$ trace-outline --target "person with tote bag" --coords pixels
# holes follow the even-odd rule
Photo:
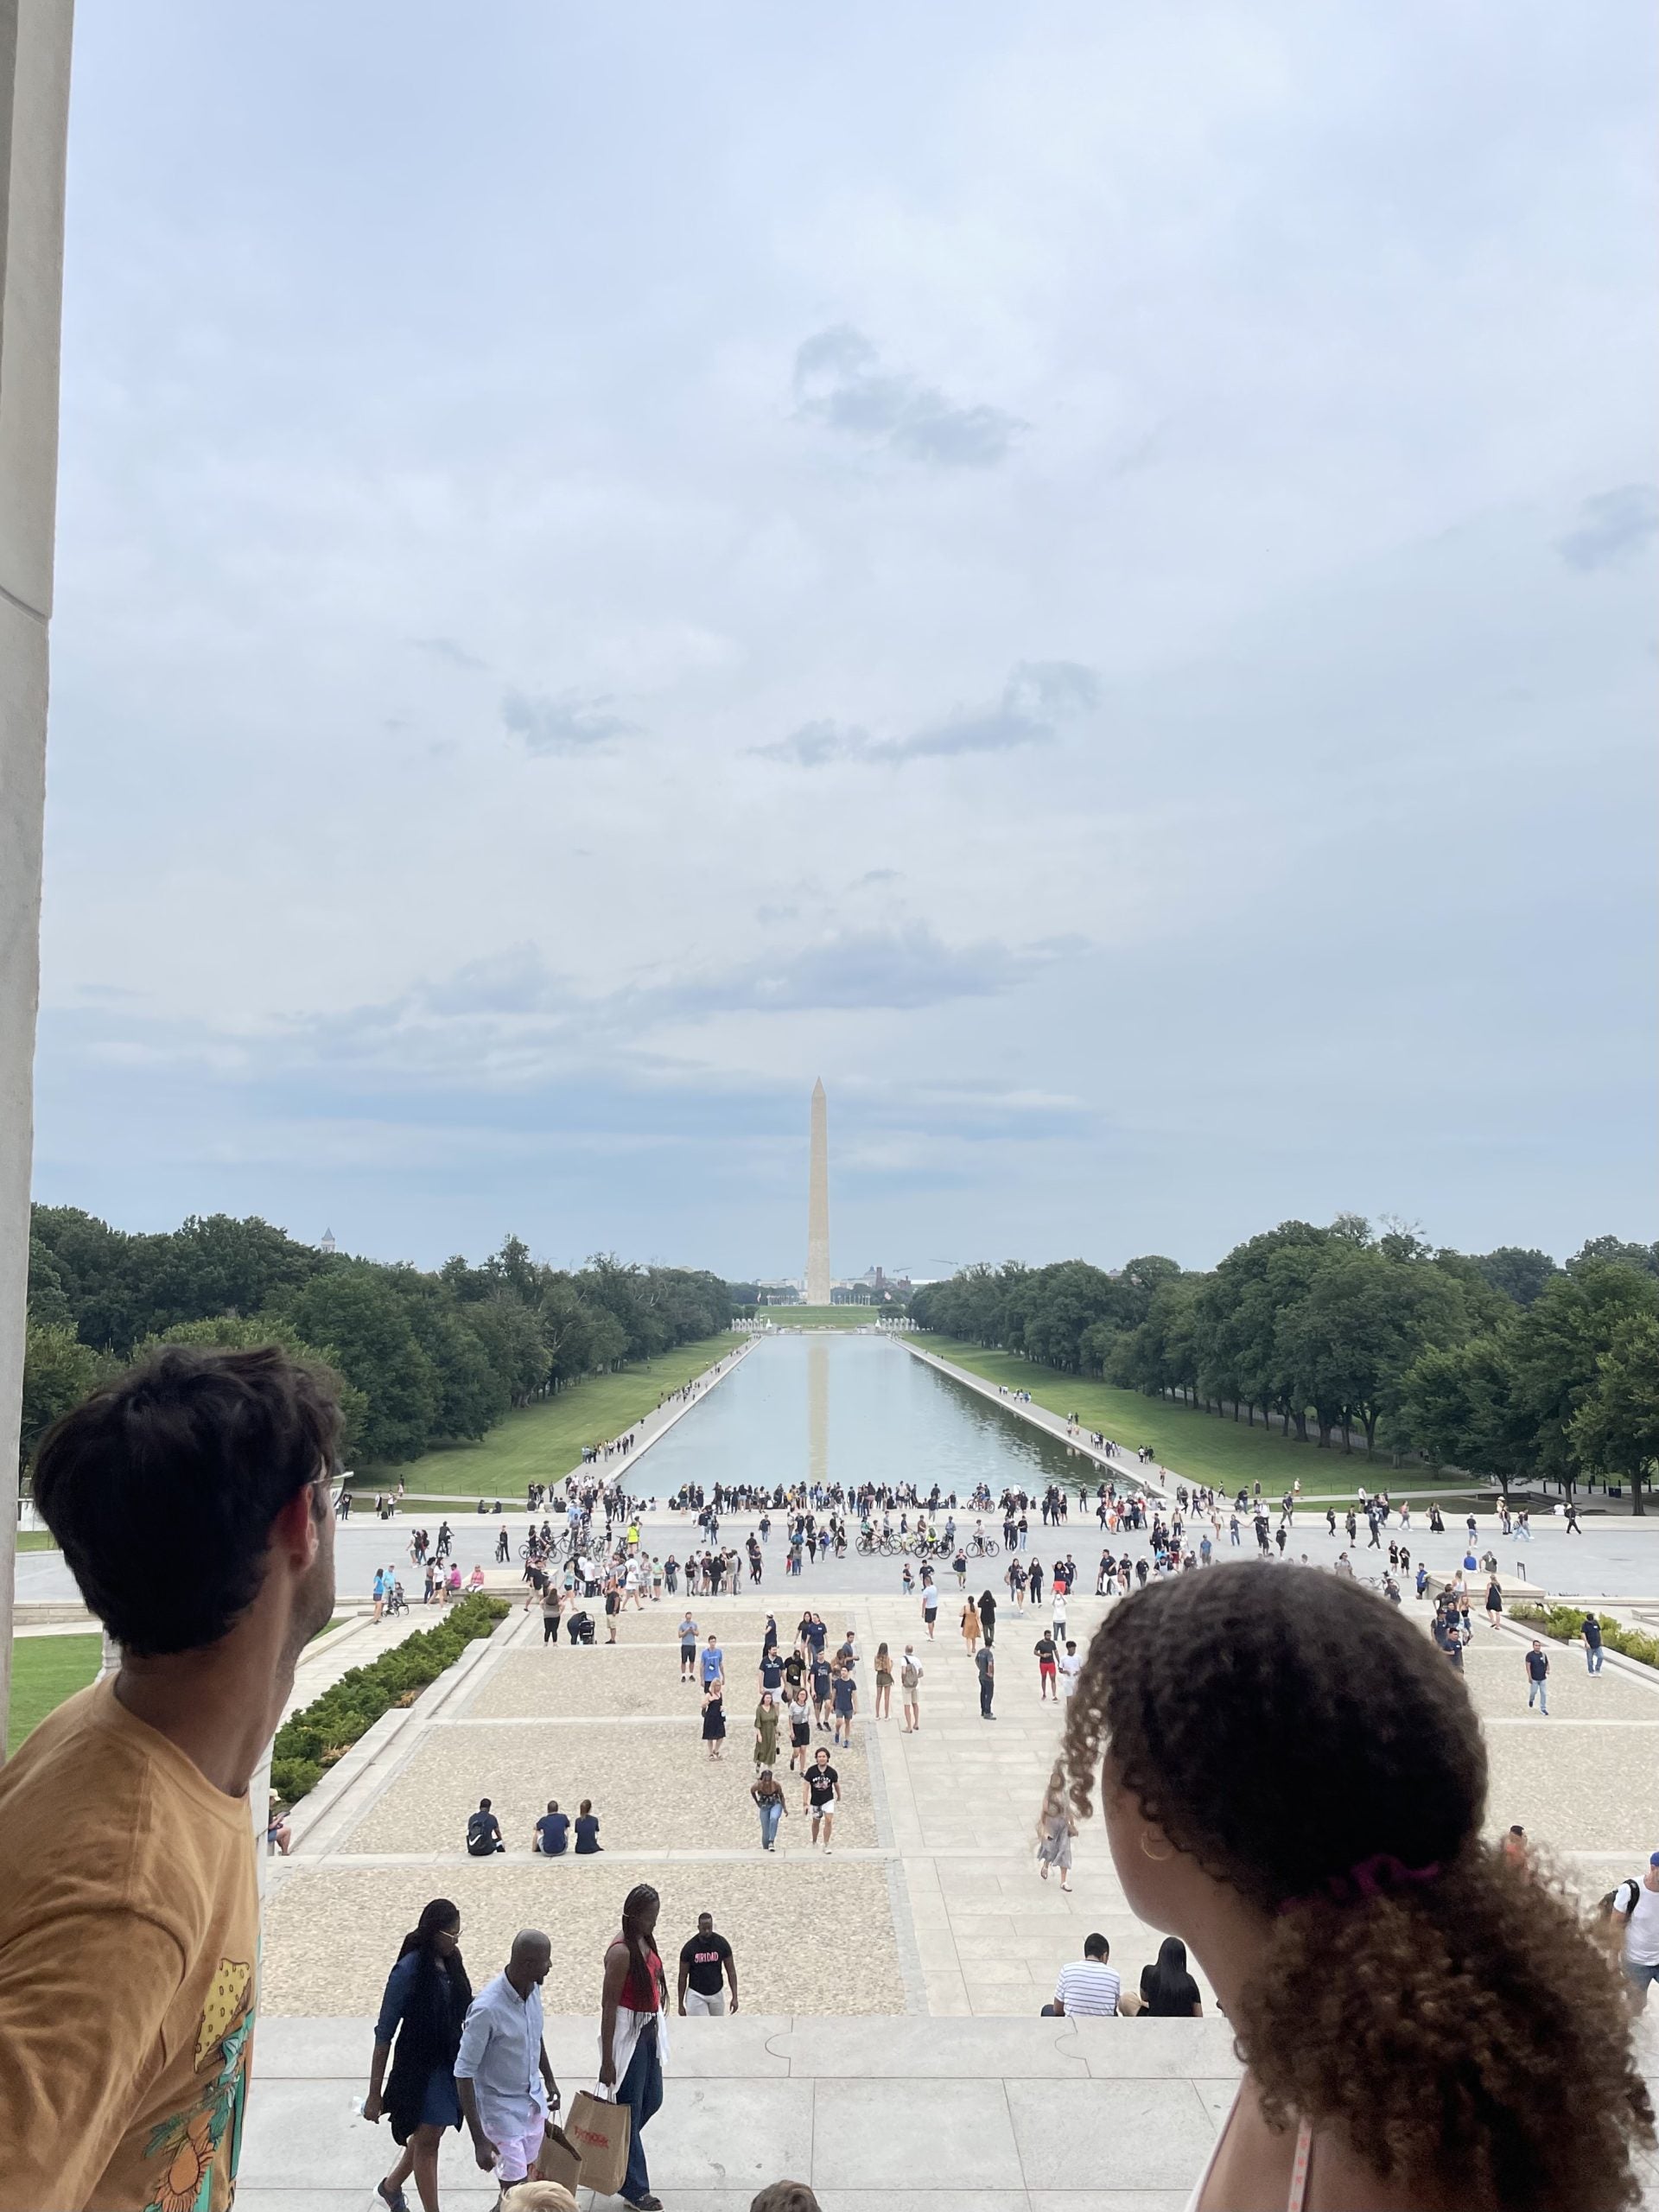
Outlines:
[[[614,2103],[582,2093],[573,2107],[569,2132],[582,2152],[582,2183],[601,2194],[618,2194],[638,2212],[661,2212],[661,2201],[652,2193],[642,2136],[644,2129],[663,2101],[663,2066],[667,2056],[666,1979],[653,1936],[661,1904],[656,1889],[641,1884],[629,1892],[623,1905],[621,1930],[605,1955],[600,2037],[599,2086],[614,2095]]]

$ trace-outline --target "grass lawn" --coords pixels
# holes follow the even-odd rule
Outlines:
[[[91,1683],[97,1675],[102,1652],[102,1635],[93,1632],[14,1639],[8,1742],[12,1751],[47,1715],[70,1695]]]
[[[48,1530],[20,1530],[16,1534],[16,1547],[19,1553],[57,1549],[56,1540]]]
[[[405,1466],[362,1477],[353,1484],[355,1496],[393,1486],[400,1475],[410,1493],[434,1492],[522,1499],[528,1480],[556,1482],[579,1463],[582,1446],[607,1442],[655,1408],[664,1397],[703,1371],[742,1339],[734,1333],[721,1333],[613,1374],[592,1376],[531,1407],[513,1411],[481,1440],[439,1448]]]
[[[1059,1414],[1077,1411],[1085,1426],[1131,1449],[1150,1443],[1160,1463],[1192,1480],[1233,1491],[1260,1479],[1268,1494],[1277,1497],[1299,1478],[1304,1497],[1351,1493],[1363,1483],[1369,1488],[1435,1487],[1427,1469],[1389,1470],[1384,1454],[1374,1465],[1361,1450],[1344,1457],[1338,1448],[1325,1452],[1261,1426],[1249,1426],[1034,1363],[1019,1357],[931,1333],[917,1337],[918,1344],[994,1382],[1028,1391],[1038,1404]],[[1445,1490],[1448,1500],[1462,1493],[1449,1480]]]
[[[756,1318],[771,1320],[776,1327],[849,1329],[871,1326],[884,1309],[874,1306],[824,1306],[802,1305],[789,1306],[775,1306],[760,1309]]]

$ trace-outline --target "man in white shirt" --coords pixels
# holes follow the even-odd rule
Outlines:
[[[1093,1932],[1085,1938],[1084,1960],[1068,1963],[1060,1969],[1053,2002],[1040,2008],[1044,2017],[1115,2016],[1117,2012],[1121,1985],[1119,1975],[1109,1967],[1109,1945],[1105,1936]]]
[[[1062,1701],[1069,1700],[1075,1688],[1082,1665],[1075,1640],[1069,1640],[1057,1659],[1056,1669]]]
[[[1659,1976],[1659,1851],[1651,1854],[1649,1869],[1639,1882],[1632,1879],[1621,1884],[1614,1897],[1613,1911],[1626,1923],[1621,1965],[1633,1987],[1638,2011],[1646,2007],[1649,1988]]]
[[[513,1940],[507,1967],[476,1994],[465,2018],[454,2070],[461,2109],[473,2139],[477,2164],[505,2188],[526,2178],[537,2163],[550,2107],[556,2109],[560,2094],[544,2050],[542,1986],[550,1966],[550,1939],[542,1931],[523,1930]]]

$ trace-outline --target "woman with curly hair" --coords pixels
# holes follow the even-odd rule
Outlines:
[[[1484,1743],[1464,1681],[1395,1607],[1351,1581],[1313,1570],[1239,1563],[1154,1585],[1114,1607],[1095,1636],[1067,1716],[1064,1757],[1072,1806],[1086,1818],[1098,1783],[1111,1853],[1132,1910],[1192,1947],[1235,2029],[1244,2077],[1188,2212],[1617,2212],[1638,2199],[1632,2154],[1654,2142],[1653,2107],[1632,2055],[1630,2016],[1617,1970],[1561,1883],[1507,1857],[1482,1834],[1488,1772]]]

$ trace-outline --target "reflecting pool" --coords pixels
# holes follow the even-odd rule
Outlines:
[[[867,1480],[968,1496],[982,1480],[995,1496],[1008,1486],[1039,1494],[1052,1482],[1078,1484],[1096,1478],[1093,1460],[911,1356],[898,1341],[878,1336],[827,1332],[763,1338],[730,1376],[650,1449],[639,1480],[661,1501],[688,1484],[789,1484],[803,1479],[854,1487]]]

